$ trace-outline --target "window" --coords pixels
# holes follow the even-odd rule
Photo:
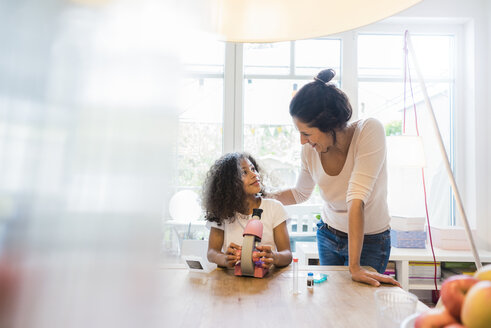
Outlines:
[[[404,86],[403,27],[387,24],[371,32],[370,27],[326,38],[265,44],[227,44],[212,42],[194,47],[186,63],[190,71],[185,82],[183,111],[180,115],[179,130],[177,189],[200,190],[206,172],[214,161],[223,153],[233,151],[247,151],[256,157],[268,174],[267,183],[272,190],[294,185],[300,164],[300,145],[298,132],[294,128],[288,109],[292,95],[324,68],[334,68],[337,73],[334,82],[350,96],[354,111],[353,119],[375,117],[385,124],[387,135],[401,134],[405,106],[406,110],[405,128],[407,133],[415,134],[413,96],[418,115],[419,132],[424,138],[427,166],[425,170],[430,216],[433,223],[455,225],[451,191],[429,122],[424,116],[426,111],[413,62],[410,58],[411,85],[407,81],[404,101]],[[454,124],[455,74],[458,30],[444,25],[443,30],[428,34],[412,34],[413,43],[450,159],[454,159]],[[424,216],[424,203],[420,170],[407,171],[389,167],[389,207],[393,215]],[[320,195],[314,192],[310,203],[320,203]],[[408,190],[412,191],[411,199],[407,197]]]
[[[208,40],[185,52],[184,62],[186,69],[186,73],[181,90],[181,100],[179,116],[177,155],[177,180],[175,184],[178,190],[184,188],[199,191],[205,175],[210,166],[222,154],[223,124],[223,86],[225,47],[225,43]],[[196,48],[201,49],[196,52]]]
[[[244,77],[243,81],[244,97],[244,121],[243,126],[244,144],[244,150],[254,154],[265,167],[265,171],[269,174],[268,187],[278,189],[290,187],[295,184],[300,165],[300,154],[301,146],[298,133],[293,125],[289,110],[289,102],[297,90],[310,81],[321,70],[327,67],[332,67],[338,70],[337,80],[340,75],[339,69],[341,62],[341,39],[318,38],[310,40],[265,44],[244,44]],[[320,203],[320,197],[316,191],[311,198],[309,202]]]
[[[432,223],[445,225],[451,223],[450,213],[452,196],[450,186],[439,150],[434,137],[434,132],[429,120],[426,116],[426,108],[414,65],[414,58],[409,56],[409,69],[406,73],[406,88],[404,84],[404,39],[402,34],[359,34],[358,39],[358,104],[360,117],[375,117],[385,125],[388,136],[402,134],[405,127],[405,134],[417,135],[416,126],[423,139],[427,164],[425,174],[429,211]],[[411,37],[420,68],[424,75],[426,87],[435,112],[446,148],[451,160],[453,159],[453,96],[455,40],[453,35],[415,35]],[[425,208],[421,169],[411,168],[389,167],[389,205],[392,215],[413,216],[425,216]],[[413,104],[419,119],[416,124]]]

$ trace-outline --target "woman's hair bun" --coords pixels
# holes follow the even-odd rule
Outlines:
[[[323,71],[319,72],[316,78],[316,80],[319,80],[324,83],[327,83],[332,80],[336,73],[333,69],[329,68],[330,69],[321,70]]]

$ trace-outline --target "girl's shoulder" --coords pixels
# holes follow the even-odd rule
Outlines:
[[[262,198],[262,200],[260,208],[261,208],[265,211],[272,212],[270,211],[278,212],[276,211],[281,211],[281,212],[285,211],[283,204],[279,201],[275,199],[267,198]]]
[[[271,207],[271,206],[275,207],[280,206],[282,207],[283,206],[281,202],[275,199],[271,198],[261,198],[261,205],[265,207],[267,206]]]

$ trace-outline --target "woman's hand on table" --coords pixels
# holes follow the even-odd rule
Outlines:
[[[381,274],[375,271],[370,271],[363,268],[360,266],[355,268],[349,268],[351,274],[352,280],[360,282],[371,285],[376,287],[380,286],[380,283],[383,283],[395,285],[401,288],[401,285],[396,280],[389,276]]]
[[[241,246],[231,242],[227,249],[225,255],[226,262],[226,266],[230,268],[233,268],[237,262],[238,261],[240,260],[241,256]]]

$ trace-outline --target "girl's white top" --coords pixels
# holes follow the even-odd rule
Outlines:
[[[263,225],[263,234],[262,239],[259,245],[271,245],[273,250],[276,250],[276,246],[274,240],[273,229],[287,219],[287,214],[283,206],[279,201],[272,199],[265,199],[263,198],[259,207],[259,208],[263,210],[261,217],[261,221]],[[243,239],[243,232],[249,220],[251,219],[252,215],[244,215],[237,213],[233,222],[229,222],[227,221],[219,225],[215,222],[207,222],[206,226],[210,229],[211,227],[224,230],[224,243],[221,249],[225,252],[230,243],[232,242],[238,245],[242,245]]]

